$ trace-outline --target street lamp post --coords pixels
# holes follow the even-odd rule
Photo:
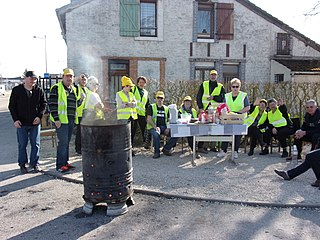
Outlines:
[[[46,35],[44,35],[44,37],[33,36],[33,38],[44,39],[45,47],[45,63],[46,73],[48,73],[47,66],[47,48],[46,39]]]

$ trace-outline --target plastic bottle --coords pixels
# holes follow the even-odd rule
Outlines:
[[[201,123],[205,123],[206,121],[205,116],[205,112],[202,110],[200,114],[200,119],[199,119]]]
[[[214,109],[212,105],[210,104],[212,103],[209,103],[208,110],[208,121],[212,123],[213,122],[214,114]]]
[[[295,156],[297,156],[298,155],[297,146],[295,145],[293,145],[292,155]]]
[[[220,121],[219,114],[217,111],[215,114],[215,122],[216,124],[220,124]]]

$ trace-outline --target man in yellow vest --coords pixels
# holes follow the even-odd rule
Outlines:
[[[249,125],[248,126],[248,135],[250,138],[250,149],[248,153],[248,156],[252,156],[254,152],[254,149],[256,146],[258,140],[260,147],[264,148],[266,144],[263,141],[263,134],[266,130],[261,126],[263,126],[267,119],[267,113],[266,108],[267,104],[267,100],[259,98],[257,98],[254,103],[250,107],[249,113],[247,118],[245,120],[245,124]]]
[[[78,123],[76,127],[75,147],[75,149],[76,153],[81,154],[81,128],[80,124],[82,119],[84,106],[85,101],[84,100],[80,103],[79,101],[77,109],[78,120]],[[87,75],[84,73],[82,73],[78,78],[78,84],[75,84],[76,92],[78,98],[82,98],[85,99],[85,98],[88,93],[88,88],[86,87],[87,83]]]
[[[283,150],[281,158],[288,158],[288,153],[286,148],[287,146],[287,140],[288,136],[294,134],[294,130],[292,126],[292,122],[289,117],[286,106],[283,103],[281,99],[277,100],[273,98],[268,100],[269,111],[267,117],[268,123],[268,128],[265,133],[264,138],[265,136],[265,141],[269,146],[272,137],[276,137],[280,143],[280,145]],[[261,155],[269,154],[268,148],[269,147],[265,147]]]
[[[225,94],[226,92],[222,84],[217,82],[218,72],[214,69],[210,71],[210,80],[204,81],[200,86],[197,95],[197,104],[200,112],[203,110],[207,110],[209,103],[211,103],[211,107],[212,105],[215,110],[219,103],[221,103],[225,101]],[[203,147],[203,142],[199,142],[198,145],[198,152],[204,153],[208,153],[207,152]]]
[[[149,105],[149,97],[148,92],[145,88],[147,82],[147,78],[143,76],[139,76],[137,80],[137,86],[135,86],[130,90],[132,91],[137,102],[136,111],[137,109],[137,114],[138,118],[133,122],[132,136],[132,140],[134,138],[139,123],[140,130],[142,135],[143,141],[145,144],[145,148],[148,148],[150,144],[150,140],[151,139],[146,136],[146,127],[147,123],[146,116],[146,111]],[[146,140],[147,138],[148,142],[147,144]]]
[[[163,91],[158,91],[156,94],[156,103],[150,105],[147,110],[147,128],[151,135],[153,139],[154,147],[154,154],[153,158],[160,158],[160,135],[163,134],[170,137],[170,130],[167,125],[169,118],[169,111],[168,107],[163,104],[165,95]],[[174,147],[178,139],[179,138],[170,138],[165,145],[162,150],[165,155],[170,156],[172,155],[171,149]]]
[[[78,122],[77,113],[76,114],[77,104],[78,100],[75,87],[73,86],[74,74],[73,70],[69,68],[63,69],[63,74],[62,81],[52,86],[50,90],[49,104],[50,114],[50,118],[54,123],[56,130],[58,140],[57,153],[56,166],[56,170],[63,173],[74,167],[68,163],[69,157],[69,145],[72,135],[74,127]]]

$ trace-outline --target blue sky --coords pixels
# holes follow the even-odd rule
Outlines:
[[[45,71],[45,54],[44,39],[34,39],[33,36],[43,37],[45,34],[47,37],[47,49],[48,73],[60,73],[63,68],[67,66],[67,51],[65,43],[62,38],[60,28],[55,11],[56,8],[59,8],[69,3],[70,0],[0,0],[0,27],[2,34],[0,48],[0,74],[4,77],[13,77],[20,76],[26,68],[35,70],[41,76]],[[303,1],[297,0],[250,0],[255,4],[315,41],[320,43],[320,28],[317,26],[320,21],[320,16],[308,17],[302,15],[309,11],[317,0],[307,0]]]

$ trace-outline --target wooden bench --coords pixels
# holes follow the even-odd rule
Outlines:
[[[51,136],[52,142],[52,147],[53,147],[57,146],[56,134],[56,130],[53,126],[48,113],[45,113],[42,118],[41,121],[41,125],[40,136]]]

